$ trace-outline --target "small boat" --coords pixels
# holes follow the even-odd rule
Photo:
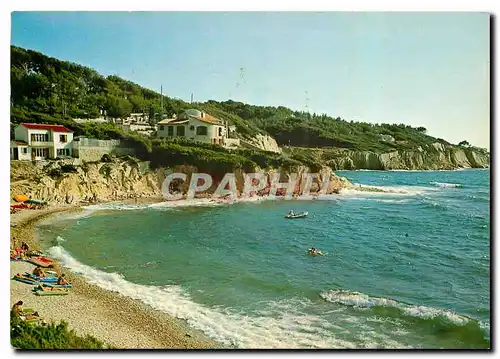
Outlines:
[[[297,214],[291,215],[289,214],[284,217],[287,219],[294,219],[303,218],[307,217],[308,213],[308,211],[305,211],[305,212]]]

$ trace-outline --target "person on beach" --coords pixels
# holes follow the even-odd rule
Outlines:
[[[21,245],[21,249],[26,252],[30,251],[29,250],[29,248],[28,244],[23,241]]]
[[[61,274],[58,278],[57,283],[59,285],[68,285],[69,283],[65,278],[65,274]]]
[[[23,312],[23,311],[22,307],[23,303],[22,301],[17,301],[13,306],[11,310],[11,316],[18,317],[20,317]]]
[[[40,277],[44,277],[46,276],[41,267],[39,266],[37,266],[33,271],[33,275]]]
[[[27,320],[38,319],[40,318],[38,312],[33,312],[29,314],[24,312],[22,308],[23,302],[19,301],[13,305],[11,312],[11,316],[16,317],[23,320]]]
[[[47,291],[63,291],[66,289],[53,287],[42,285],[44,284],[39,284],[36,288],[36,290]]]

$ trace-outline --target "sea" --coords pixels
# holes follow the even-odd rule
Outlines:
[[[37,228],[37,234],[50,255],[58,259],[72,272],[80,274],[90,283],[135,299],[185,321],[187,325],[229,348],[432,349],[490,348],[490,170],[474,170],[452,171],[338,171],[338,175],[345,177],[359,187],[313,200],[263,200],[230,204],[219,204],[197,201],[182,205],[166,202],[146,205],[104,204],[85,207],[82,212],[64,215],[42,223]],[[296,212],[309,211],[307,218],[290,220],[283,217],[292,209]],[[308,256],[307,251],[311,246],[323,252],[323,256]],[[361,187],[375,187],[386,192],[367,192]]]

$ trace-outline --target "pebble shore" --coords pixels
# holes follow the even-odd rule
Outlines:
[[[117,293],[110,292],[88,283],[79,276],[62,268],[68,280],[74,284],[70,294],[65,296],[37,296],[31,293],[32,285],[11,280],[10,305],[22,299],[25,308],[31,308],[39,312],[40,316],[47,322],[65,320],[71,328],[81,335],[90,334],[105,342],[108,346],[119,349],[209,349],[222,348],[222,345],[211,340],[189,328],[184,322],[161,312],[156,311],[141,302],[128,298]],[[36,242],[34,226],[36,221],[58,212],[79,210],[75,207],[66,206],[41,210],[24,211],[11,215],[11,235],[16,237],[16,245],[20,245],[21,241],[27,242],[31,248],[40,249]],[[35,268],[32,264],[25,262],[15,262],[11,261],[10,268],[11,279],[16,273],[30,272]]]

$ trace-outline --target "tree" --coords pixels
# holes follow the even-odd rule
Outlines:
[[[129,116],[131,112],[132,108],[132,104],[128,100],[114,96],[111,96],[108,100],[106,105],[107,115],[113,118],[123,118]]]
[[[469,147],[471,146],[469,142],[465,140],[460,142],[459,141],[458,145],[464,147]]]

